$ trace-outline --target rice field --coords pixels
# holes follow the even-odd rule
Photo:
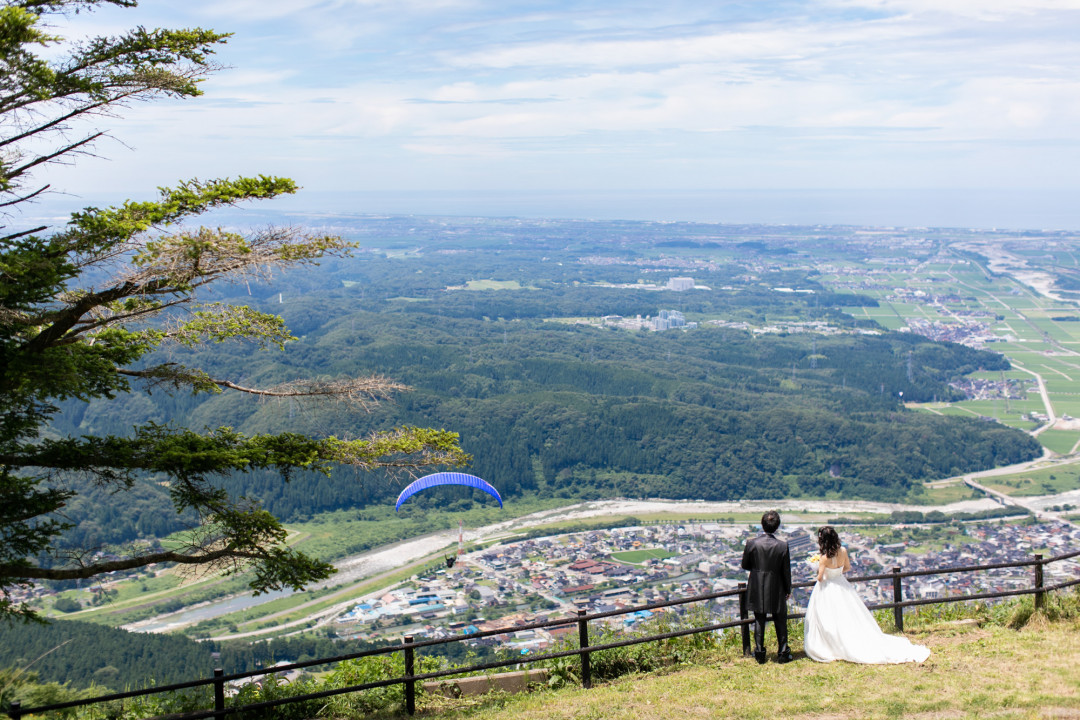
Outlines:
[[[1021,383],[1010,388],[1011,398],[992,396],[946,404],[924,404],[915,410],[959,417],[987,417],[1030,433],[1043,424],[1031,414],[1053,415],[1061,419],[1080,418],[1080,308],[1077,304],[1040,295],[1025,279],[1019,280],[996,269],[991,275],[989,263],[958,255],[954,262],[945,262],[941,256],[919,266],[914,274],[906,258],[897,257],[894,265],[888,253],[865,267],[870,280],[854,291],[878,299],[879,307],[848,307],[843,310],[856,317],[872,319],[889,330],[906,328],[909,320],[929,321],[956,328],[968,325],[1005,340],[985,347],[1004,354],[1014,366],[1008,371],[982,371],[971,374],[972,378],[992,381],[1013,380]],[[1080,440],[1080,430],[1055,428],[1042,431],[1038,437],[1044,446],[1060,455],[1070,454]],[[1010,251],[1019,255],[1030,251],[1033,262],[1042,263],[1050,250],[1009,244]],[[851,283],[849,274],[822,276],[826,284]],[[1053,413],[1048,412],[1038,387],[1037,378],[1042,378]],[[898,288],[926,293],[917,297]],[[1067,265],[1076,265],[1071,253]]]

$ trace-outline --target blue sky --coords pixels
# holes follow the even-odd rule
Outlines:
[[[536,2],[497,0],[143,0],[135,10],[109,9],[73,17],[58,29],[67,34],[114,33],[130,26],[201,26],[235,33],[217,56],[228,67],[207,80],[203,98],[137,105],[111,125],[116,141],[98,146],[101,157],[51,171],[50,180],[75,193],[92,194],[106,187],[129,195],[183,178],[265,173],[293,177],[316,198],[321,191],[503,193],[837,189],[978,192],[1067,193],[1080,188],[1080,0],[863,0]]]

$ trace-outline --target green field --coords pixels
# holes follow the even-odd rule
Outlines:
[[[610,555],[611,558],[622,563],[638,565],[652,559],[661,560],[676,556],[676,553],[670,552],[661,548],[652,548],[614,553]]]
[[[517,280],[502,281],[487,279],[482,280],[469,280],[464,287],[450,288],[453,289],[464,289],[470,291],[499,290],[511,290],[532,289],[521,285]]]
[[[963,482],[956,482],[952,484],[935,488],[925,487],[920,494],[911,494],[908,499],[911,503],[926,505],[936,505],[953,503],[982,497],[982,495]]]
[[[1048,449],[1060,455],[1064,455],[1069,454],[1074,446],[1080,438],[1080,433],[1073,431],[1047,430],[1038,436],[1039,441]]]
[[[1029,381],[1024,399],[986,396],[945,405],[927,404],[918,409],[943,415],[991,417],[1009,426],[1032,432],[1038,423],[1021,417],[1030,412],[1047,412],[1034,382],[1036,373],[1044,380],[1055,415],[1080,417],[1080,323],[1053,319],[1077,317],[1077,306],[1036,294],[1029,286],[1005,274],[988,275],[983,262],[925,263],[913,277],[906,266],[901,272],[888,258],[862,267],[880,275],[873,288],[860,291],[878,300],[879,307],[844,307],[845,311],[858,318],[871,318],[889,330],[903,327],[909,319],[939,321],[949,327],[961,327],[963,323],[982,322],[992,334],[1013,336],[1014,340],[986,347],[1004,353],[1016,368],[1006,372],[974,372],[969,377],[990,381],[1017,380]],[[1080,439],[1080,432],[1049,430],[1038,436],[1043,445],[1057,454],[1069,454]],[[894,298],[896,286],[926,291],[922,299],[911,295]],[[849,281],[845,275],[822,275],[827,283],[841,285]],[[1020,252],[1020,246],[1010,246],[1013,251]],[[848,264],[861,264],[849,257]],[[1046,257],[1035,252],[1033,259]]]
[[[1080,463],[1071,463],[1017,474],[980,479],[980,484],[1008,495],[1029,496],[1056,494],[1080,488]]]

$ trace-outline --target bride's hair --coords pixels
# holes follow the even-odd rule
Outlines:
[[[818,542],[820,553],[829,558],[836,556],[836,555],[841,546],[841,542],[838,533],[830,526],[823,526],[817,531]]]

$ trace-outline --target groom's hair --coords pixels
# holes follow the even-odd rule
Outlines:
[[[762,528],[767,533],[773,533],[778,529],[781,523],[780,517],[777,511],[771,510],[763,514],[761,521]]]

